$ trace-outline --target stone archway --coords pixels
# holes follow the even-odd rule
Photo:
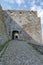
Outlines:
[[[13,31],[12,32],[12,39],[18,39],[19,37],[19,31],[15,30]]]

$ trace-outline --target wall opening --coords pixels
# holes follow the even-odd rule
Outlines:
[[[12,39],[19,39],[19,31],[15,30],[13,31],[12,32]]]

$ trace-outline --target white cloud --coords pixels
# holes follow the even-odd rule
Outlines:
[[[3,7],[5,10],[8,9],[10,9],[11,11],[12,7],[11,6],[5,3]]]
[[[36,5],[35,5],[31,7],[31,11],[32,10],[36,11],[37,9]]]
[[[26,1],[22,0],[4,0],[5,2],[14,3],[15,2],[19,5],[20,5]]]
[[[39,6],[35,5],[35,2],[33,2],[32,5],[31,10],[37,11],[38,13],[38,17],[42,18],[41,19],[41,24],[43,24],[43,8],[42,10],[41,6]],[[42,40],[43,38],[43,26],[42,28]]]
[[[38,16],[41,17],[41,22],[43,25],[43,9],[39,8],[38,10],[37,8],[38,14]]]
[[[15,0],[15,1],[19,6],[25,2],[24,0]]]
[[[34,4],[33,5],[31,8],[31,10],[33,10],[38,12],[38,16],[41,17],[41,24],[43,24],[43,8],[42,10],[41,6],[38,6]]]

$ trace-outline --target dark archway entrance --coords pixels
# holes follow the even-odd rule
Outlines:
[[[19,31],[15,30],[13,31],[12,32],[12,39],[18,39],[19,37]]]

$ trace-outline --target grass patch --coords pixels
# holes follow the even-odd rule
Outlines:
[[[7,41],[2,45],[0,45],[0,52],[1,52],[8,42],[12,40],[9,40]]]
[[[2,45],[0,45],[0,52],[3,51],[1,55],[0,57],[0,61],[2,61],[3,58],[2,57],[5,51],[9,44],[9,43],[11,40],[10,39],[7,41]],[[5,50],[3,50],[3,49],[4,49]]]

